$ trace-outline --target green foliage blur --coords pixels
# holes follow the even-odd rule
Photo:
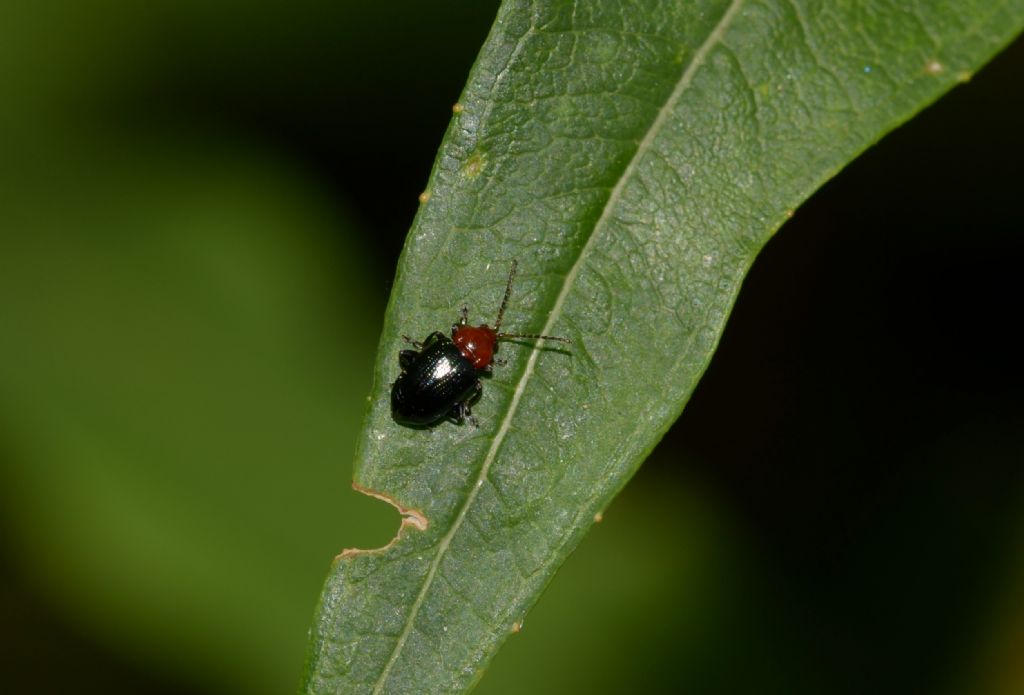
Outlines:
[[[393,510],[349,490],[351,456],[370,385],[371,364],[395,260],[458,92],[496,9],[494,2],[274,3],[87,1],[7,4],[0,11],[0,649],[4,692],[281,693],[297,686],[309,622],[330,559],[344,548],[382,546],[398,526]],[[477,692],[1024,693],[1024,668],[1015,651],[1024,637],[1024,390],[1015,328],[1022,297],[1020,73],[1024,48],[1019,42],[981,74],[866,155],[810,201],[771,243],[748,280],[716,359],[683,417],[498,656]]]

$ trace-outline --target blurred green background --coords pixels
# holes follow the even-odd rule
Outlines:
[[[494,15],[496,2],[382,3],[82,0],[0,6],[0,672],[5,692],[290,693],[298,682],[309,621],[330,559],[343,548],[381,546],[398,526],[391,508],[350,491],[350,459],[369,387],[372,361],[395,261],[461,85]],[[1020,41],[975,78],[872,150],[809,201],[766,250],[749,277],[717,356],[682,419],[569,562],[489,670],[477,692],[1024,693],[1024,389],[1017,326],[1022,309],[1022,45]]]

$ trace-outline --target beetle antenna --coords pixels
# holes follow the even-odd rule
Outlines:
[[[559,337],[537,334],[521,334],[499,333],[497,335],[498,339],[514,338],[529,339],[539,339],[557,341],[569,344],[572,344],[571,340],[563,337]]]
[[[507,304],[509,300],[513,281],[517,271],[518,261],[514,259],[511,266],[505,291],[503,299],[499,309],[498,315],[495,323],[494,330],[497,332],[500,327]]]

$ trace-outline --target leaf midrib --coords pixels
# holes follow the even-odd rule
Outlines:
[[[541,333],[551,335],[554,325],[560,317],[566,299],[599,231],[606,225],[628,182],[678,102],[687,89],[713,47],[717,45],[744,3],[744,0],[733,0],[687,66],[669,97],[658,113],[611,192],[599,218],[595,223],[575,262],[569,270]],[[448,531],[439,543],[418,595],[413,603],[395,647],[373,689],[373,695],[380,695],[412,631],[418,613],[432,584],[438,568],[455,536],[473,504],[510,428],[520,401],[532,376],[540,352],[534,349],[530,355],[522,375],[516,384],[512,400],[487,453],[476,479],[464,503]]]

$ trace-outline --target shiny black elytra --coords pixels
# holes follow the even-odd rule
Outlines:
[[[452,326],[450,339],[437,330],[420,343],[402,336],[417,349],[399,351],[399,363],[402,371],[392,386],[391,403],[393,417],[399,423],[414,426],[429,426],[443,419],[449,419],[459,424],[468,419],[476,426],[476,420],[471,414],[470,404],[478,399],[482,390],[481,374],[489,374],[495,361],[493,356],[499,340],[512,338],[553,340],[568,343],[569,339],[535,334],[513,334],[499,332],[518,264],[513,260],[503,298],[493,329],[486,324],[469,326],[466,306],[462,308],[460,321]]]

